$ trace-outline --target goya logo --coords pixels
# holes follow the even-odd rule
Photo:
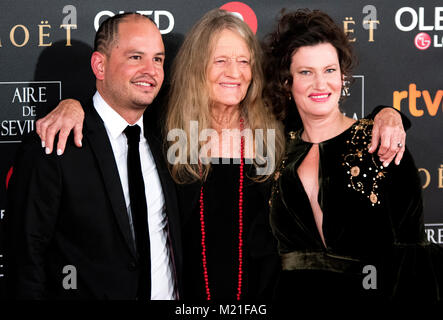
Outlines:
[[[241,2],[229,2],[219,8],[221,9],[232,12],[245,22],[246,22],[253,32],[255,34],[257,30],[257,18],[254,11],[247,5]]]

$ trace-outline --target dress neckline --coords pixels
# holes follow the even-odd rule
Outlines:
[[[310,142],[303,139],[302,138],[301,136],[304,130],[303,128],[299,130],[297,134],[297,138],[302,142],[306,144],[315,145],[315,144],[319,145],[326,144],[333,141],[341,136],[347,132],[351,131],[354,127],[360,123],[360,119],[355,121],[351,124],[351,125],[337,135],[330,138],[317,143]]]

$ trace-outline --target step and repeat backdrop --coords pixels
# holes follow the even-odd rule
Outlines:
[[[23,136],[35,129],[35,121],[57,105],[61,99],[72,97],[85,100],[93,94],[95,81],[89,65],[95,31],[102,20],[121,12],[136,11],[152,18],[163,34],[167,56],[166,67],[166,84],[171,63],[187,31],[206,12],[219,6],[242,17],[261,40],[271,31],[282,8],[293,9],[301,8],[320,9],[331,15],[349,35],[356,48],[360,63],[354,74],[355,81],[343,108],[347,114],[359,118],[368,113],[379,104],[392,105],[406,115],[412,121],[412,128],[408,131],[407,144],[414,156],[422,181],[425,209],[426,236],[430,241],[443,245],[443,101],[443,3],[439,1],[405,1],[287,0],[250,0],[241,2],[189,0],[185,2],[178,0],[128,0],[124,1],[112,0],[71,1],[65,0],[2,0],[0,4],[0,219],[0,229],[6,212],[6,186],[14,156]],[[0,289],[4,278],[2,246],[0,242]]]

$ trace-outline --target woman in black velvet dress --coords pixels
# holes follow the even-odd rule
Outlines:
[[[271,202],[271,225],[278,242],[279,253],[284,271],[278,288],[278,298],[285,299],[333,300],[338,299],[415,300],[436,301],[442,299],[443,249],[425,241],[420,179],[413,160],[407,148],[400,164],[386,167],[369,150],[373,121],[368,119],[354,120],[343,115],[339,109],[343,78],[350,75],[354,60],[351,47],[344,33],[326,14],[319,11],[299,10],[283,15],[279,21],[278,30],[270,36],[268,74],[274,81],[274,107],[283,113],[292,107],[301,122],[301,129],[289,132],[285,155],[281,166],[276,173]]]

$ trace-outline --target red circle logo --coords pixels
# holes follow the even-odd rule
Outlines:
[[[414,40],[414,43],[416,47],[420,50],[425,50],[430,47],[431,43],[431,38],[428,33],[422,32],[418,34],[417,34]]]
[[[257,29],[257,18],[253,10],[247,5],[241,2],[230,2],[220,7],[220,9],[232,12],[233,14],[237,16],[241,19],[246,23],[247,23],[250,28],[254,34],[256,33]]]

